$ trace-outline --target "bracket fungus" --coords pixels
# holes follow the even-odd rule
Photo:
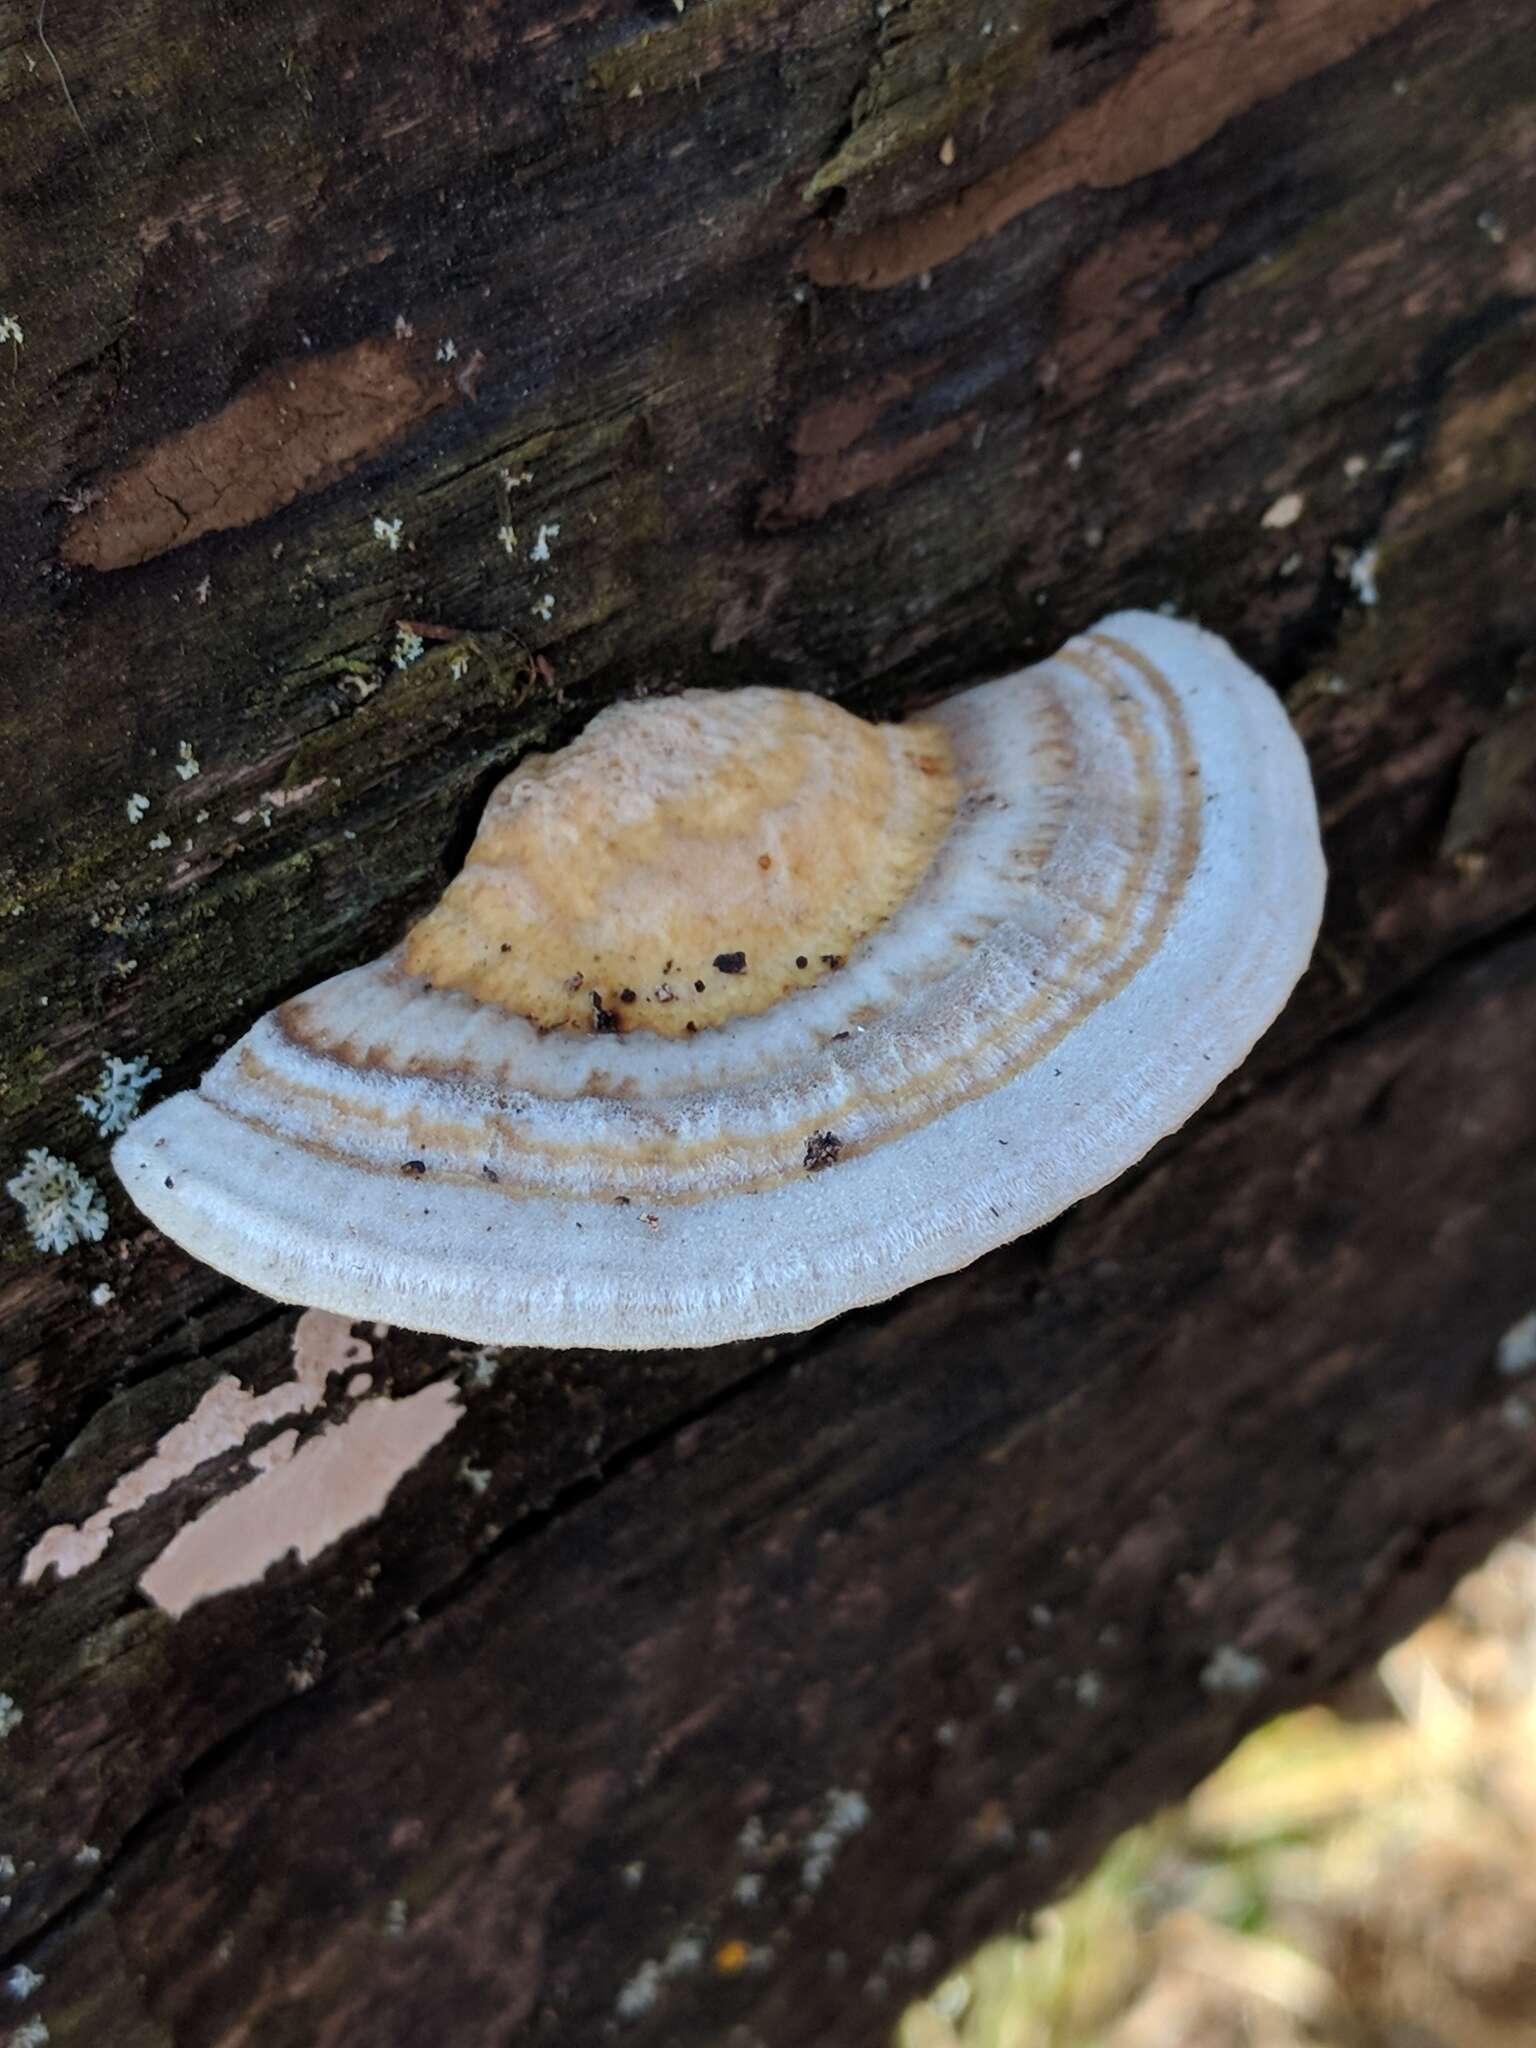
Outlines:
[[[1302,749],[1273,693],[1214,635],[1161,616],[1123,612],[1074,640],[1051,660],[955,696],[905,725],[873,725],[813,695],[767,688],[691,692],[607,708],[562,752],[527,757],[494,791],[463,871],[399,946],[268,1013],[189,1090],[130,1125],[112,1157],[147,1217],[197,1257],[272,1297],[483,1343],[631,1347],[702,1344],[804,1328],[963,1264],[1042,1223],[1121,1173],[1203,1102],[1276,1016],[1310,957],[1325,886],[1315,803]]]

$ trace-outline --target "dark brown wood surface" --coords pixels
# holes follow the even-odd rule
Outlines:
[[[1536,1500],[1536,1396],[1494,1367],[1500,1336],[1536,1305],[1536,575],[1536,7],[1528,0],[726,0],[257,6],[55,4],[0,18],[0,313],[22,329],[0,347],[0,1181],[43,1144],[102,1182],[112,1213],[102,1244],[39,1255],[6,1205],[0,1276],[0,1946],[0,2025],[95,2048],[522,2042],[875,2043],[907,1996],[1218,1758],[1243,1725],[1358,1668]],[[1172,604],[1222,631],[1281,688],[1313,756],[1334,879],[1319,957],[1284,1019],[1210,1110],[1125,1181],[1044,1233],[882,1308],[781,1343],[642,1359],[506,1352],[493,1372],[432,1339],[367,1336],[376,1387],[403,1394],[456,1374],[464,1416],[365,1528],[172,1620],[136,1584],[173,1532],[251,1476],[231,1449],[123,1519],[97,1565],[22,1586],[22,1560],[45,1528],[86,1518],[220,1377],[281,1385],[297,1318],[193,1265],[137,1222],[75,1102],[106,1054],[148,1056],[180,1086],[272,1001],[385,945],[451,872],[494,775],[618,695],[687,684],[792,683],[888,712],[1024,659],[1127,603]],[[430,628],[421,660],[392,666],[398,622]]]

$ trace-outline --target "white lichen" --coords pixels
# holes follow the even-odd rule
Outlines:
[[[25,2022],[11,2034],[9,2048],[44,2048],[51,2038],[50,2031],[41,2017],[35,2016]]]
[[[530,485],[533,481],[533,472],[527,469],[515,474],[509,469],[504,467],[499,472],[502,484],[508,489],[520,488]]]
[[[11,1969],[5,1979],[5,1987],[9,1996],[19,2001],[29,1997],[46,1982],[45,1974],[34,1970],[22,1962]]]
[[[547,624],[552,618],[555,606],[555,600],[552,593],[546,591],[534,603],[531,608],[533,615]]]
[[[82,1869],[88,1869],[98,1867],[102,1860],[102,1850],[94,1844],[83,1844],[71,1860],[75,1866]]]
[[[401,625],[397,630],[395,645],[391,654],[392,665],[398,670],[402,670],[422,658],[424,651],[423,637]]]
[[[1515,1377],[1536,1368],[1536,1308],[1510,1325],[1499,1341],[1495,1356],[1496,1368],[1501,1375]]]
[[[24,341],[23,329],[13,314],[0,315],[0,343],[10,341],[18,353]]]
[[[200,774],[200,765],[189,742],[184,740],[178,743],[178,759],[175,765],[175,774],[183,781],[189,780]]]
[[[672,1944],[661,1966],[662,1974],[669,1977],[679,1975],[698,1968],[704,1960],[705,1945],[702,1939],[693,1934],[685,1934],[678,1937]]]
[[[73,1164],[40,1148],[31,1149],[22,1170],[6,1183],[6,1191],[22,1209],[24,1223],[39,1251],[60,1254],[81,1241],[99,1241],[105,1234],[109,1219],[96,1184],[81,1174]]]
[[[170,849],[172,842],[169,834],[162,830],[151,837],[148,843],[151,850],[162,851]]]
[[[807,1838],[800,1876],[801,1887],[808,1892],[818,1891],[829,1873],[843,1843],[866,1825],[870,1817],[870,1809],[864,1796],[856,1791],[835,1789],[827,1795],[827,1814],[821,1825]]]
[[[1201,1671],[1201,1684],[1210,1694],[1246,1696],[1256,1692],[1267,1682],[1270,1674],[1267,1666],[1262,1659],[1228,1644],[1219,1647]]]
[[[658,2002],[663,1982],[697,1969],[702,1965],[706,1953],[704,1940],[692,1932],[678,1936],[662,1960],[649,1959],[642,1963],[621,1988],[615,2004],[615,2012],[621,2019],[634,2020],[652,2010]]]
[[[661,1972],[658,1962],[647,1960],[620,1989],[615,2005],[615,2010],[619,2018],[629,2020],[638,2019],[655,2007],[660,1996]]]
[[[497,539],[505,553],[510,557],[515,553],[518,543],[515,527],[505,521],[497,528]]]
[[[142,793],[132,793],[126,801],[125,808],[129,823],[136,826],[148,811],[150,804],[148,796]]]
[[[453,680],[458,681],[462,680],[467,673],[469,666],[469,656],[462,652],[455,652],[450,661],[450,674]]]
[[[8,1693],[0,1692],[0,1740],[5,1740],[24,1719],[24,1713]]]
[[[372,523],[373,535],[376,541],[388,547],[391,552],[396,552],[400,548],[403,522],[400,516],[388,519],[376,514]]]
[[[460,1465],[459,1474],[464,1483],[477,1495],[483,1495],[489,1486],[492,1475],[490,1469],[474,1465],[466,1458]]]
[[[142,1055],[126,1061],[105,1055],[100,1077],[93,1091],[76,1096],[81,1112],[96,1123],[102,1135],[109,1136],[123,1131],[138,1113],[141,1098],[150,1085],[161,1077],[161,1070],[148,1064]]]
[[[391,1938],[397,1938],[403,1935],[409,1923],[410,1911],[408,1903],[403,1897],[395,1897],[387,1902],[384,1917],[384,1930]]]
[[[1103,1680],[1095,1670],[1086,1669],[1078,1675],[1073,1687],[1074,1697],[1079,1705],[1091,1709],[1099,1703],[1103,1694]]]
[[[413,338],[415,329],[412,322],[401,312],[395,316],[393,331],[397,339],[402,340]]]
[[[549,541],[560,534],[561,528],[559,522],[540,524],[535,542],[530,551],[529,560],[536,563],[547,563],[551,558]]]
[[[732,1897],[737,1904],[748,1907],[755,1906],[761,1901],[764,1884],[762,1873],[748,1872],[738,1876],[733,1888]]]
[[[1377,574],[1381,552],[1379,546],[1373,545],[1362,550],[1349,569],[1349,582],[1361,604],[1367,607],[1375,607],[1379,601]]]
[[[195,595],[199,605],[204,606],[208,603],[211,590],[211,576],[206,574],[195,587]]]
[[[446,338],[438,344],[436,352],[436,360],[441,363],[451,362],[456,358],[458,353],[455,340],[451,338]]]

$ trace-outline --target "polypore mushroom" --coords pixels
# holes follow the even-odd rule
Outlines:
[[[906,725],[872,725],[812,695],[758,687],[629,703],[605,710],[562,752],[526,758],[493,793],[463,872],[395,950],[286,1003],[259,1021],[201,1081],[130,1126],[112,1155],[126,1187],[153,1222],[200,1259],[273,1297],[484,1343],[641,1347],[706,1343],[803,1328],[969,1262],[1104,1185],[1190,1116],[1273,1020],[1309,958],[1325,880],[1304,755],[1275,696],[1217,637],[1157,615],[1114,615],[1042,664],[966,692]]]

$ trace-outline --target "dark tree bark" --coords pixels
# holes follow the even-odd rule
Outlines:
[[[1112,1834],[1188,1784],[1255,1718],[1328,1687],[1405,1628],[1536,1499],[1536,1406],[1495,1363],[1501,1336],[1536,1304],[1536,732],[1531,531],[1536,454],[1536,7],[1508,0],[708,0],[558,7],[541,0],[335,0],[307,9],[87,2],[1,26],[0,319],[0,642],[7,799],[0,829],[0,1171],[44,1145],[103,1182],[106,1240],[43,1257],[8,1208],[0,1278],[0,1950],[0,2019],[94,2048],[524,2042],[874,2043],[925,1976],[1067,1880]],[[461,1380],[461,1419],[363,1528],[173,1619],[137,1583],[175,1531],[246,1483],[261,1436],[218,1452],[120,1520],[99,1562],[20,1581],[44,1530],[86,1520],[219,1380],[282,1388],[297,1318],[195,1266],[135,1219],[75,1103],[107,1054],[148,1056],[179,1086],[273,1001],[382,948],[443,884],[496,774],[633,690],[766,680],[890,712],[1040,653],[1113,606],[1169,602],[1222,631],[1280,688],[1313,755],[1334,878],[1318,960],[1281,1024],[1208,1112],[1105,1196],[967,1272],[799,1339],[654,1359],[507,1352],[495,1371],[433,1339],[359,1332],[377,1392]],[[327,1408],[286,1418],[305,1441],[349,1408],[339,1380]],[[392,666],[398,623],[427,629],[422,659]],[[547,570],[528,559],[539,524],[561,529]]]

